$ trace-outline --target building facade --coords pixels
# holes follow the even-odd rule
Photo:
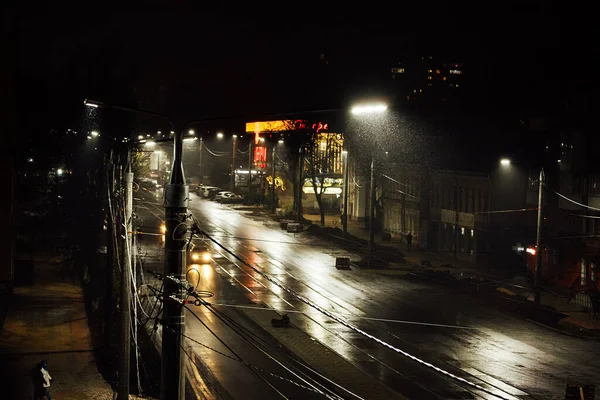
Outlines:
[[[403,238],[410,233],[417,248],[445,253],[464,259],[481,262],[487,255],[487,235],[489,220],[490,192],[490,181],[487,175],[458,171],[436,170],[427,170],[408,168],[398,168],[394,173],[380,174],[377,184],[375,212],[377,231]],[[359,219],[369,215],[369,184],[367,180],[363,185],[355,182],[350,201],[365,207],[349,207],[352,216]]]

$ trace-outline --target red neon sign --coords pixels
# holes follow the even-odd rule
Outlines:
[[[328,129],[328,125],[327,123],[317,122],[319,123],[315,123],[312,125],[312,129],[317,133],[321,131],[327,131]]]
[[[255,167],[260,168],[265,168],[267,167],[266,163],[267,159],[267,147],[263,146],[257,146],[255,147],[254,148],[254,163]]]

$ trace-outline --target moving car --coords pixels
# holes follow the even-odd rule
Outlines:
[[[228,191],[223,191],[219,192],[215,195],[214,200],[221,203],[239,203],[243,202],[243,200],[242,196],[240,196],[232,192]]]

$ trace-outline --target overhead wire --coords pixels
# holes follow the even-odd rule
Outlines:
[[[210,235],[203,231],[204,235],[220,247],[226,252],[239,261],[267,280],[309,306],[319,311],[330,318],[352,330],[399,354],[409,359],[427,367],[441,374],[498,398],[509,400],[509,399],[466,379],[453,374],[424,360],[421,359],[374,336],[351,324],[298,294],[293,290],[283,285],[275,279],[270,276],[241,258],[228,249],[223,246]]]
[[[260,348],[260,345],[270,348],[272,350],[276,350],[275,348],[255,333],[245,327],[226,314],[215,308],[209,303],[203,300],[203,306],[205,307],[220,319],[245,340],[256,348],[277,364],[296,377],[312,387],[312,390],[331,399],[329,395],[316,388],[309,382],[292,370],[263,348]],[[305,374],[306,378],[313,381],[316,385],[320,386],[325,390],[331,393],[336,400],[339,396],[314,379]],[[327,381],[342,389],[355,397],[360,399],[361,397],[328,379]],[[316,372],[309,367],[301,363],[299,364],[314,373]],[[299,386],[304,387],[295,382],[293,383]],[[292,358],[285,354],[283,354],[288,358]]]
[[[209,308],[206,308],[225,324],[254,347],[260,351],[272,361],[273,361],[293,375],[297,377],[310,386],[310,388],[297,382],[274,373],[267,371],[262,368],[250,363],[245,362],[243,359],[230,356],[190,337],[185,335],[184,336],[195,343],[200,345],[229,359],[245,364],[247,367],[252,368],[260,372],[266,373],[274,377],[292,384],[296,386],[324,396],[332,400],[338,400],[340,396],[333,397],[329,396],[309,383],[292,371],[269,353],[259,347],[246,336],[233,326],[222,318],[225,314],[222,313],[218,314]],[[185,307],[198,318],[199,318],[189,307]]]
[[[263,381],[273,390],[283,398],[287,400],[287,396],[286,396],[263,376],[260,374],[246,362],[228,345],[198,316],[188,307],[184,305],[184,308],[188,309],[191,313],[211,334],[232,354],[238,359],[238,361],[242,362],[257,376]]]

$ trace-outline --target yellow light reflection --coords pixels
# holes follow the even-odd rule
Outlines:
[[[294,120],[278,120],[274,121],[264,121],[250,122],[246,123],[246,132],[249,133],[272,132],[294,130],[295,124]]]

